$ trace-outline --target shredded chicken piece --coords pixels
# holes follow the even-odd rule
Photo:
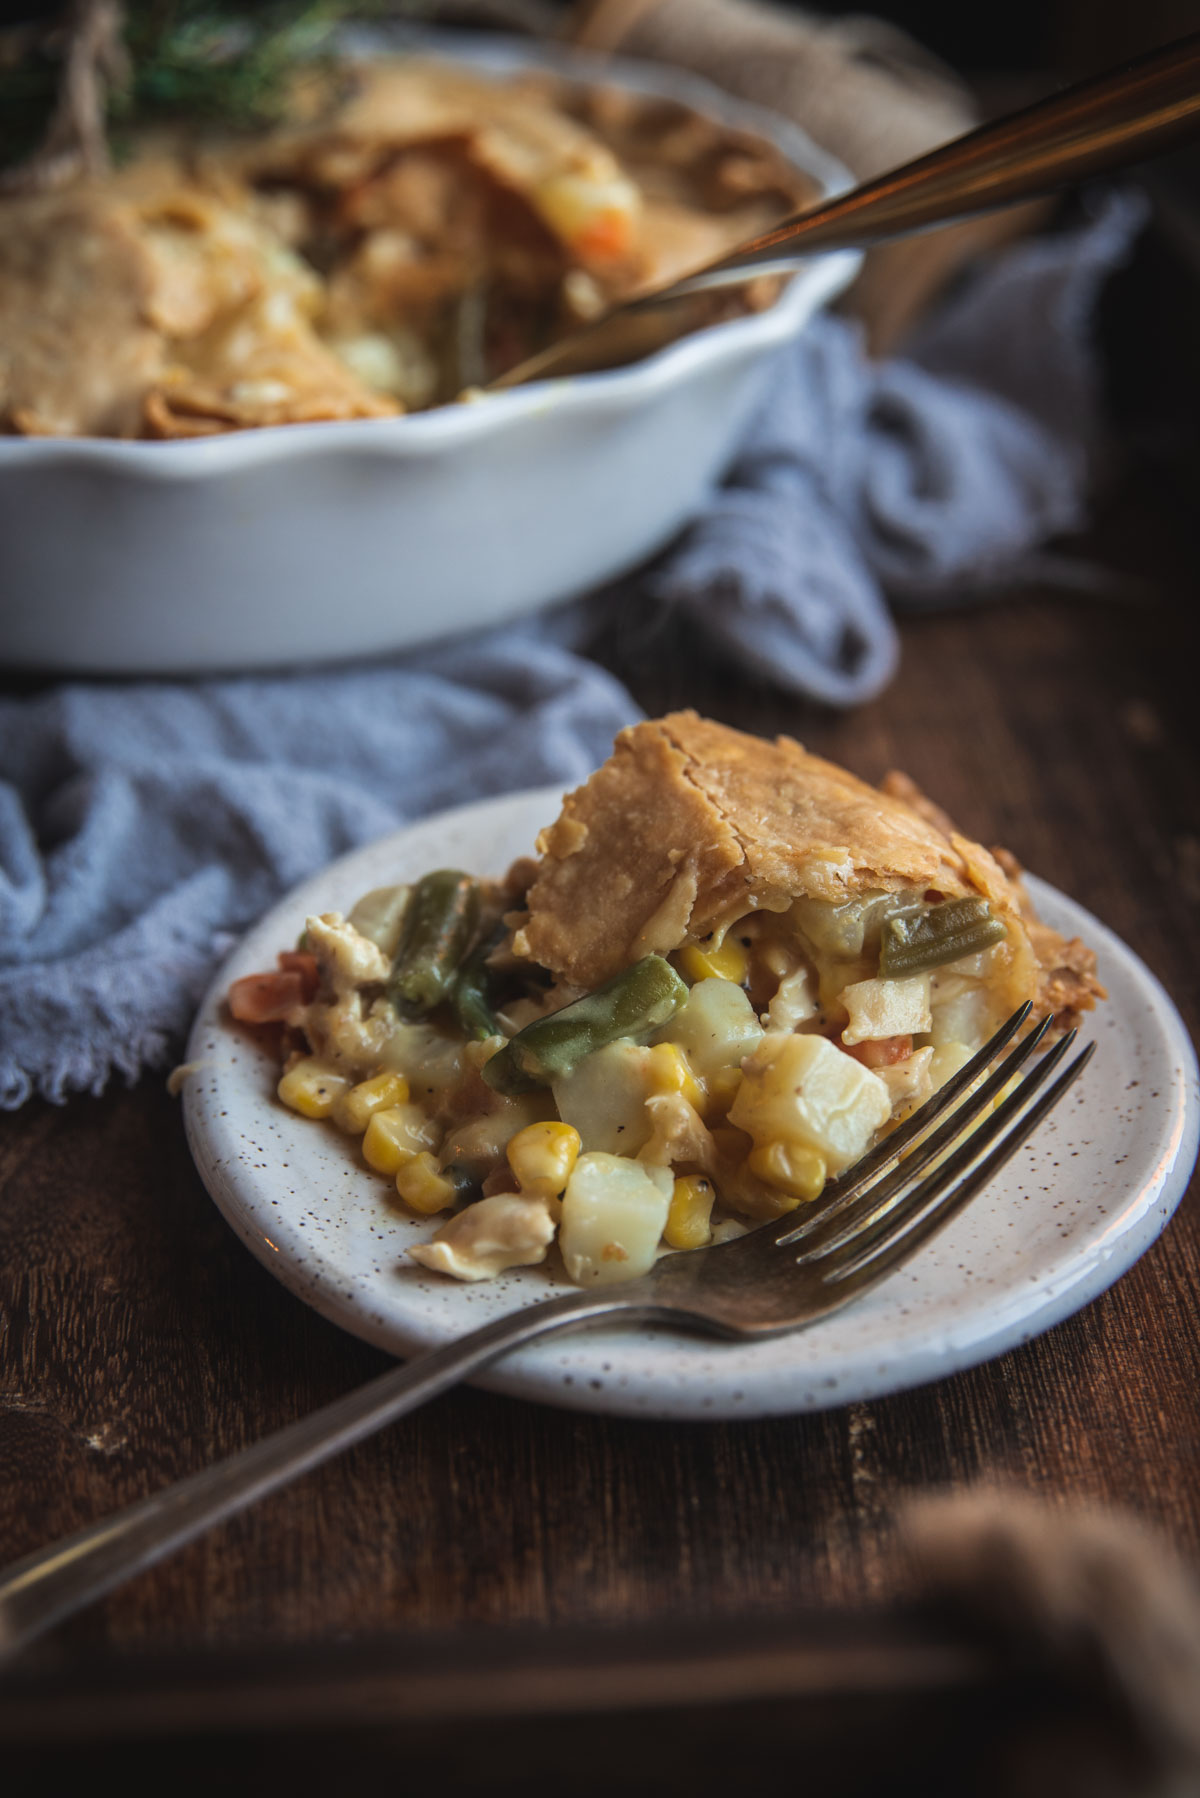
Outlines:
[[[408,1255],[425,1266],[467,1282],[491,1278],[511,1267],[542,1263],[557,1228],[548,1201],[503,1192],[480,1200],[458,1213],[438,1229],[431,1241],[411,1247]]]
[[[322,980],[339,995],[352,991],[364,985],[385,982],[390,971],[390,961],[373,941],[362,934],[337,911],[308,917],[306,921],[306,937],[311,952],[316,956]]]
[[[711,1174],[715,1166],[715,1151],[711,1135],[693,1106],[681,1094],[672,1092],[647,1096],[644,1107],[651,1123],[651,1135],[638,1153],[637,1159],[642,1162],[665,1167],[694,1167]]]

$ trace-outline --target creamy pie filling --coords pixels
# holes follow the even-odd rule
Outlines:
[[[411,1211],[440,1218],[433,1240],[409,1251],[425,1265],[462,1280],[489,1278],[507,1267],[542,1262],[556,1238],[568,1276],[581,1285],[637,1278],[663,1249],[693,1247],[810,1202],[958,1070],[1010,1012],[1022,950],[979,900],[946,911],[941,895],[913,889],[869,892],[843,904],[802,897],[780,911],[757,910],[631,969],[661,968],[667,1008],[580,1053],[514,1074],[513,1052],[552,1017],[568,1028],[584,995],[511,956],[512,889],[488,885],[471,935],[482,948],[496,940],[483,965],[497,995],[493,1029],[469,1034],[446,1001],[414,1021],[402,1017],[393,986],[414,897],[406,886],[368,894],[349,915],[312,916],[290,970],[237,983],[230,997],[235,1016],[252,1016],[254,982],[294,979],[290,1003],[275,1002],[291,1043],[278,1089],[285,1104],[359,1138],[362,1155]],[[939,916],[967,930],[936,937]],[[947,958],[962,941],[985,944]]]

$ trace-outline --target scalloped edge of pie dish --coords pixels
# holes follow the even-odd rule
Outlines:
[[[815,259],[794,276],[771,308],[698,331],[629,368],[539,383],[469,403],[396,418],[286,425],[173,443],[0,438],[0,535],[6,542],[8,604],[0,615],[0,657],[10,666],[53,672],[155,674],[233,671],[386,654],[434,639],[493,626],[588,590],[635,566],[684,527],[725,465],[769,374],[772,357],[853,279],[862,258],[851,250]],[[412,47],[498,74],[537,67],[681,101],[719,120],[766,137],[828,194],[851,185],[847,171],[795,126],[675,71],[478,38],[375,33],[350,37],[350,49]]]

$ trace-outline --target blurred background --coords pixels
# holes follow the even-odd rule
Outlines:
[[[1200,26],[1200,9],[1195,0],[1147,0],[1134,6],[1127,0],[1010,0],[1004,7],[967,7],[953,0],[885,0],[871,8],[828,1],[795,9],[828,16],[853,16],[868,11],[903,27],[945,60],[966,72],[1030,71],[1085,73]],[[394,11],[412,16],[479,17],[489,14],[498,21],[506,11],[504,0],[465,5],[462,0],[399,0]],[[49,17],[58,9],[52,0],[0,0],[0,23]],[[222,12],[254,11],[254,0],[224,1]],[[547,10],[567,11],[567,0],[541,0]],[[512,17],[521,16],[521,0],[512,0],[507,10]]]

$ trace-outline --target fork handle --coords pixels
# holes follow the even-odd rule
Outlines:
[[[696,291],[734,283],[749,270],[790,267],[810,252],[869,246],[893,237],[1043,195],[1078,179],[1162,152],[1200,131],[1200,36],[1199,32],[1169,44],[1115,70],[1077,84],[938,147],[926,155],[794,216],[704,269],[633,304],[649,306]]]
[[[53,1625],[220,1522],[376,1432],[509,1351],[550,1334],[589,1324],[617,1311],[635,1321],[662,1321],[664,1307],[596,1293],[569,1293],[503,1317],[462,1338],[413,1359],[245,1449],[15,1563],[0,1572],[0,1658],[11,1656]]]
[[[1043,195],[1079,178],[1159,152],[1200,131],[1200,34],[1194,34],[1121,68],[1075,86],[942,145],[926,155],[787,218],[767,233],[746,241],[725,256],[661,288],[623,302],[597,320],[491,379],[485,391],[499,393],[532,381],[610,368],[650,354],[706,320],[691,297],[714,289],[735,286],[759,274],[792,271],[813,253],[859,248]]]

